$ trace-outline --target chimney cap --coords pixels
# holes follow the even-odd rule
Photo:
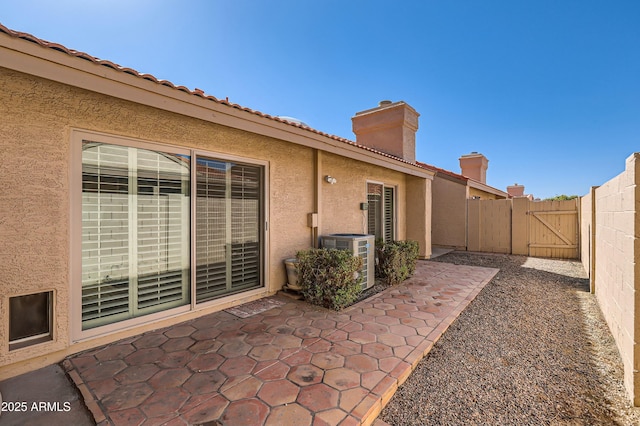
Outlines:
[[[473,151],[467,154],[463,154],[462,153],[461,158],[472,157],[482,157],[486,158],[486,156],[480,152],[476,151]]]
[[[392,101],[390,100],[382,100],[379,102],[379,106],[384,106],[392,104]]]

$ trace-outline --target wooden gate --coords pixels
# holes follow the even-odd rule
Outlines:
[[[579,259],[579,199],[564,201],[531,201],[523,198],[502,200],[468,200],[467,231],[467,250],[498,253],[509,253],[541,257],[572,259]]]
[[[545,257],[571,259],[579,258],[579,222],[578,199],[563,201],[550,201],[530,202],[528,211],[529,221],[529,255],[536,257]]]

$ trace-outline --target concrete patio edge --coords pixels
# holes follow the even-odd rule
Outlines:
[[[500,270],[489,267],[484,269],[493,269],[493,274],[488,278],[482,281],[480,285],[473,290],[458,307],[453,310],[450,315],[443,319],[440,323],[434,330],[422,343],[418,345],[414,351],[405,359],[408,363],[398,372],[398,376],[395,382],[387,388],[383,395],[379,397],[380,406],[375,412],[370,412],[368,416],[362,419],[361,425],[368,426],[374,423],[381,412],[394,395],[398,389],[408,378],[418,365],[429,353],[435,344],[446,331],[455,321],[464,310],[477,296],[482,290],[495,276]],[[380,419],[377,426],[384,426],[388,424]]]

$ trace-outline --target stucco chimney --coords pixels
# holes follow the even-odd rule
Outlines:
[[[486,171],[488,167],[488,159],[483,155],[473,151],[471,154],[462,155],[459,159],[460,163],[461,173],[462,175],[480,182],[486,185]]]
[[[352,120],[352,129],[356,136],[357,143],[401,158],[412,163],[415,163],[415,135],[418,128],[418,120],[419,114],[410,106],[403,101],[393,102],[385,100],[380,102],[378,107],[356,113]]]
[[[525,189],[524,185],[519,185],[516,183],[513,185],[507,186],[507,192],[510,197],[523,197],[524,195],[524,189]]]

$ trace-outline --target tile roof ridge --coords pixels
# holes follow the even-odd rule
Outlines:
[[[460,174],[444,169],[423,162],[417,161],[416,160],[416,164],[417,164],[421,167],[429,169],[449,175],[457,178],[465,180],[469,180],[470,178]]]
[[[158,79],[154,76],[150,74],[140,72],[132,68],[122,66],[110,61],[98,58],[87,53],[68,48],[63,45],[45,40],[28,33],[13,30],[0,23],[0,33],[4,33],[11,37],[20,39],[40,45],[42,47],[58,51],[68,55],[89,61],[135,77],[150,81],[194,96],[198,96],[204,99],[265,118],[299,128],[336,141],[340,142],[407,164],[416,166],[416,164],[401,158],[357,143],[345,138],[320,131],[307,125],[293,122],[234,103],[230,102],[228,98],[222,99],[217,98],[211,95],[207,95],[203,90],[197,88],[193,90],[181,85],[176,85],[170,81],[162,79]]]

